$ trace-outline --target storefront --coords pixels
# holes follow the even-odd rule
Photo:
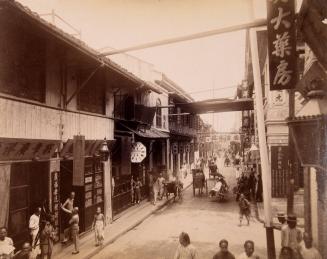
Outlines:
[[[59,142],[55,140],[38,140],[1,138],[0,141],[0,196],[1,207],[0,220],[1,225],[8,226],[8,234],[13,240],[16,248],[19,248],[24,241],[29,240],[29,233],[28,224],[30,216],[34,213],[37,207],[41,207],[45,208],[49,205],[50,197],[50,161]]]

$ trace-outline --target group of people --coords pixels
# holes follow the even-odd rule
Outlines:
[[[262,202],[263,199],[262,194],[263,189],[262,184],[261,174],[260,173],[256,175],[254,168],[247,168],[241,164],[237,165],[235,165],[235,177],[237,182],[236,199],[238,201],[239,196],[242,192],[245,195],[248,200],[255,200],[258,202]]]
[[[34,213],[30,217],[28,225],[29,229],[30,238],[24,242],[19,252],[15,253],[15,249],[13,241],[10,237],[7,236],[7,227],[0,227],[0,259],[4,258],[31,259],[36,258],[47,259],[51,259],[52,255],[53,245],[56,238],[56,231],[54,221],[54,217],[48,209],[44,206],[36,208]],[[71,240],[74,246],[74,250],[72,254],[79,254],[79,211],[78,207],[74,206],[75,196],[75,192],[71,192],[70,195],[61,206],[62,211],[64,212],[63,216],[66,217],[68,228],[65,229],[64,234],[64,239],[61,243],[65,243],[69,240]],[[104,240],[104,232],[106,224],[105,218],[100,207],[98,207],[94,216],[92,227],[95,234],[95,245],[98,246],[103,244]]]
[[[309,233],[305,232],[302,234],[301,230],[297,226],[297,217],[294,215],[288,215],[286,219],[284,212],[280,212],[277,214],[278,220],[282,224],[276,228],[281,229],[281,251],[278,259],[322,259],[322,258],[319,252],[313,245],[313,238]]]
[[[198,254],[197,250],[191,243],[190,238],[188,234],[184,232],[182,232],[179,236],[179,244],[175,253],[174,258],[175,259],[198,259],[200,258]],[[257,259],[261,258],[255,253],[255,245],[253,241],[251,240],[246,240],[244,244],[244,252],[240,254],[237,258],[238,259]],[[222,239],[221,241],[220,239],[219,246],[220,250],[214,255],[213,254],[213,259],[235,259],[235,257],[228,249],[228,242],[226,239]]]

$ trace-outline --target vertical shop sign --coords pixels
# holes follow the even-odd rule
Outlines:
[[[60,195],[59,176],[59,170],[54,170],[56,171],[51,171],[52,195],[52,211],[54,218],[55,236],[54,240],[55,242],[59,241],[60,235],[60,230],[59,232],[60,226],[59,224],[60,220],[59,216],[60,204],[60,200],[59,193]]]
[[[267,7],[268,47],[269,59],[270,81],[270,90],[294,89],[296,82],[296,47],[295,24],[295,0],[267,0]]]
[[[73,141],[73,154],[74,158],[73,163],[73,185],[76,186],[84,186],[84,174],[85,154],[85,137],[83,136],[77,135],[79,136],[74,136]]]
[[[276,198],[281,197],[286,197],[287,193],[287,189],[288,169],[288,146],[272,146],[271,149],[271,160],[272,182],[272,196]]]

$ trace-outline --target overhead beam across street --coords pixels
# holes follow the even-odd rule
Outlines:
[[[242,111],[249,110],[253,110],[254,108],[253,99],[249,98],[246,98],[242,99],[236,99],[238,100],[230,99],[213,99],[202,101],[186,103],[181,103],[175,106],[179,106],[182,107],[184,112],[189,112],[195,114],[216,113],[221,112]]]
[[[266,19],[259,19],[257,20],[246,23],[234,25],[216,29],[188,35],[167,39],[146,43],[138,45],[120,49],[104,52],[99,54],[99,57],[101,57],[134,51],[165,45],[181,42],[198,39],[230,32],[238,31],[251,28],[264,26],[268,23]]]

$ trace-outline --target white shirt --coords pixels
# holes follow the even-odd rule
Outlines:
[[[175,254],[174,259],[197,259],[197,252],[194,246],[192,245],[191,244],[186,247],[185,247],[180,244],[179,245],[177,249]]]
[[[34,214],[32,215],[31,216],[29,222],[29,229],[32,230],[38,230],[39,228],[39,220],[40,220],[39,216],[38,216]]]
[[[6,236],[4,240],[0,240],[0,255],[5,254],[5,255],[9,255],[13,253],[15,249],[14,245],[13,247],[13,242],[11,238],[7,237]]]
[[[308,249],[303,246],[301,249],[301,254],[303,258],[304,259],[322,259],[321,255],[320,254],[316,248],[312,247]]]
[[[245,252],[243,253],[236,258],[239,259],[260,259],[260,257],[254,253],[253,253],[249,258]]]

